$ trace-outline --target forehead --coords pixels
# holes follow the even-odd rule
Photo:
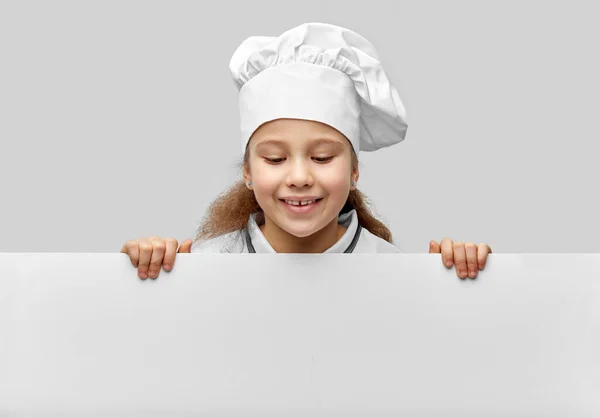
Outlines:
[[[273,138],[266,138],[262,139],[257,139],[255,145],[256,149],[269,146],[286,147],[291,146],[294,142],[294,144],[298,143],[298,140],[292,142],[292,140]],[[344,145],[342,141],[330,138],[315,138],[313,139],[308,139],[304,141],[306,146],[313,147],[324,145],[334,146],[341,147]]]
[[[269,146],[290,146],[299,144],[312,147],[322,145],[343,146],[348,142],[345,136],[333,127],[320,122],[306,120],[292,119],[280,119],[268,122],[259,127],[252,136],[252,141],[256,147]]]

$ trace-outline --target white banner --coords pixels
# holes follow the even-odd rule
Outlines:
[[[0,258],[0,417],[393,417],[445,418],[454,417],[600,417],[600,254],[490,254],[486,268],[475,280],[458,278],[454,268],[446,270],[437,254],[178,254],[173,272],[161,272],[157,280],[141,280],[125,254],[79,254],[1,253]]]

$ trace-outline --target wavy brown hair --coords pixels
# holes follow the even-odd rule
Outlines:
[[[210,205],[197,231],[195,241],[202,241],[220,236],[227,233],[246,228],[250,214],[258,211],[262,212],[253,191],[248,189],[243,180],[237,181],[227,190],[219,195]],[[350,191],[346,203],[339,213],[344,213],[355,209],[358,216],[358,220],[362,227],[388,242],[392,243],[392,233],[383,222],[377,219],[370,208],[370,203],[367,197],[357,189]],[[247,146],[242,162],[237,165],[243,176],[244,167],[249,166],[249,148]],[[352,148],[352,168],[358,168],[358,158]]]

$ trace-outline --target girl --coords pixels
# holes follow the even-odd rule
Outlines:
[[[230,70],[239,90],[239,104],[244,159],[240,166],[244,178],[211,204],[194,240],[184,240],[179,248],[177,240],[155,237],[126,242],[120,251],[129,255],[141,278],[157,278],[161,264],[166,272],[172,270],[176,253],[202,252],[259,253],[396,253],[401,251],[392,244],[391,231],[367,208],[367,200],[356,187],[359,176],[358,151],[373,151],[402,142],[406,133],[405,110],[396,90],[391,84],[381,66],[374,48],[366,39],[347,29],[328,24],[308,23],[289,30],[277,38],[250,37],[241,44],[231,58]],[[429,253],[441,253],[444,264],[449,268],[455,263],[459,278],[475,277],[484,267],[491,248],[487,244],[455,243],[447,238],[439,243],[431,241]]]

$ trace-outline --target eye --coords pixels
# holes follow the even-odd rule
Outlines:
[[[277,164],[281,163],[284,159],[285,158],[279,158],[273,159],[265,158],[266,161],[271,164]],[[324,163],[334,158],[332,157],[314,157],[315,160],[320,163]]]

